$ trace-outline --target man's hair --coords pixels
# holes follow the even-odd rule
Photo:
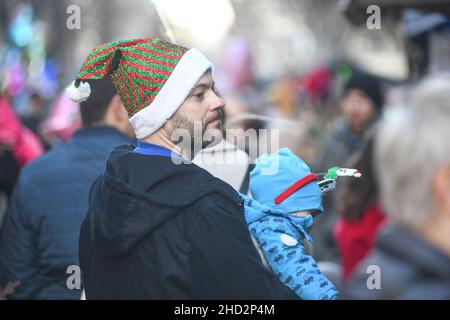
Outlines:
[[[442,75],[426,79],[419,87],[414,89],[403,106],[396,108],[386,115],[377,136],[375,148],[375,165],[380,186],[381,200],[387,215],[400,223],[417,229],[435,212],[436,206],[435,200],[432,194],[432,184],[433,176],[440,165],[450,164],[450,149],[448,145],[450,138],[450,76]]]
[[[91,92],[90,97],[85,101],[80,103],[80,109],[82,121],[84,126],[90,126],[100,121],[104,120],[106,115],[107,109],[112,99],[116,93],[115,87],[114,86],[109,78],[105,78],[100,80],[90,80],[86,81],[90,84]]]

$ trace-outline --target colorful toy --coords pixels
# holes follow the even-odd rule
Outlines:
[[[336,187],[336,181],[338,177],[349,176],[357,178],[360,178],[362,174],[357,169],[345,168],[335,167],[333,167],[328,170],[326,174],[324,174],[324,179],[318,182],[318,185],[322,192],[323,193],[325,193],[334,190]]]

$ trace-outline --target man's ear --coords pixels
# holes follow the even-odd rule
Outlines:
[[[119,96],[115,95],[112,99],[111,102],[110,107],[115,120],[118,121],[124,121],[124,120],[128,121],[128,115],[123,105]]]
[[[440,210],[445,210],[446,212],[450,212],[450,165],[443,165],[438,168],[433,176],[432,185],[433,195]]]

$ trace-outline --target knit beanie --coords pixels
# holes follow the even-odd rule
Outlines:
[[[377,111],[380,111],[383,105],[383,98],[379,79],[369,74],[359,70],[354,70],[352,74],[348,80],[344,85],[344,94],[346,94],[349,90],[354,88],[363,91],[369,98],[373,103]]]
[[[122,102],[128,113],[129,119],[138,139],[142,139],[162,127],[181,105],[191,90],[204,73],[209,70],[213,71],[213,65],[202,53],[194,48],[190,49],[158,39],[145,38],[132,40],[116,41],[103,44],[94,48],[83,64],[73,83],[66,89],[69,96],[73,101],[80,102],[87,100],[90,94],[90,85],[82,80],[95,80],[102,79],[109,75]]]

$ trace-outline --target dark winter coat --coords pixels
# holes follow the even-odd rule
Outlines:
[[[401,226],[393,224],[380,232],[374,250],[360,266],[351,279],[345,291],[344,298],[355,299],[450,299],[450,257],[426,242],[413,232]],[[375,287],[377,283],[374,277],[377,272],[380,277],[379,288]],[[369,285],[372,289],[368,289],[367,280],[369,280]]]
[[[133,146],[125,145],[115,149],[108,159],[105,173],[94,182],[90,192],[89,212],[82,225],[80,237],[80,260],[87,299],[296,299],[295,294],[277,280],[273,274],[264,268],[253,244],[244,219],[242,204],[238,194],[228,185],[194,164],[175,164],[170,157],[159,155],[145,155],[133,152]]]
[[[11,299],[80,299],[81,290],[77,285],[76,279],[67,286],[67,280],[72,275],[76,275],[74,271],[79,264],[78,257],[78,242],[81,223],[87,212],[89,190],[92,183],[103,171],[107,156],[115,146],[133,142],[111,127],[94,127],[80,129],[69,142],[59,146],[27,165],[22,171],[12,196],[9,208],[3,223],[0,239],[0,286],[4,286],[9,282],[22,281],[16,291],[6,298]]]

